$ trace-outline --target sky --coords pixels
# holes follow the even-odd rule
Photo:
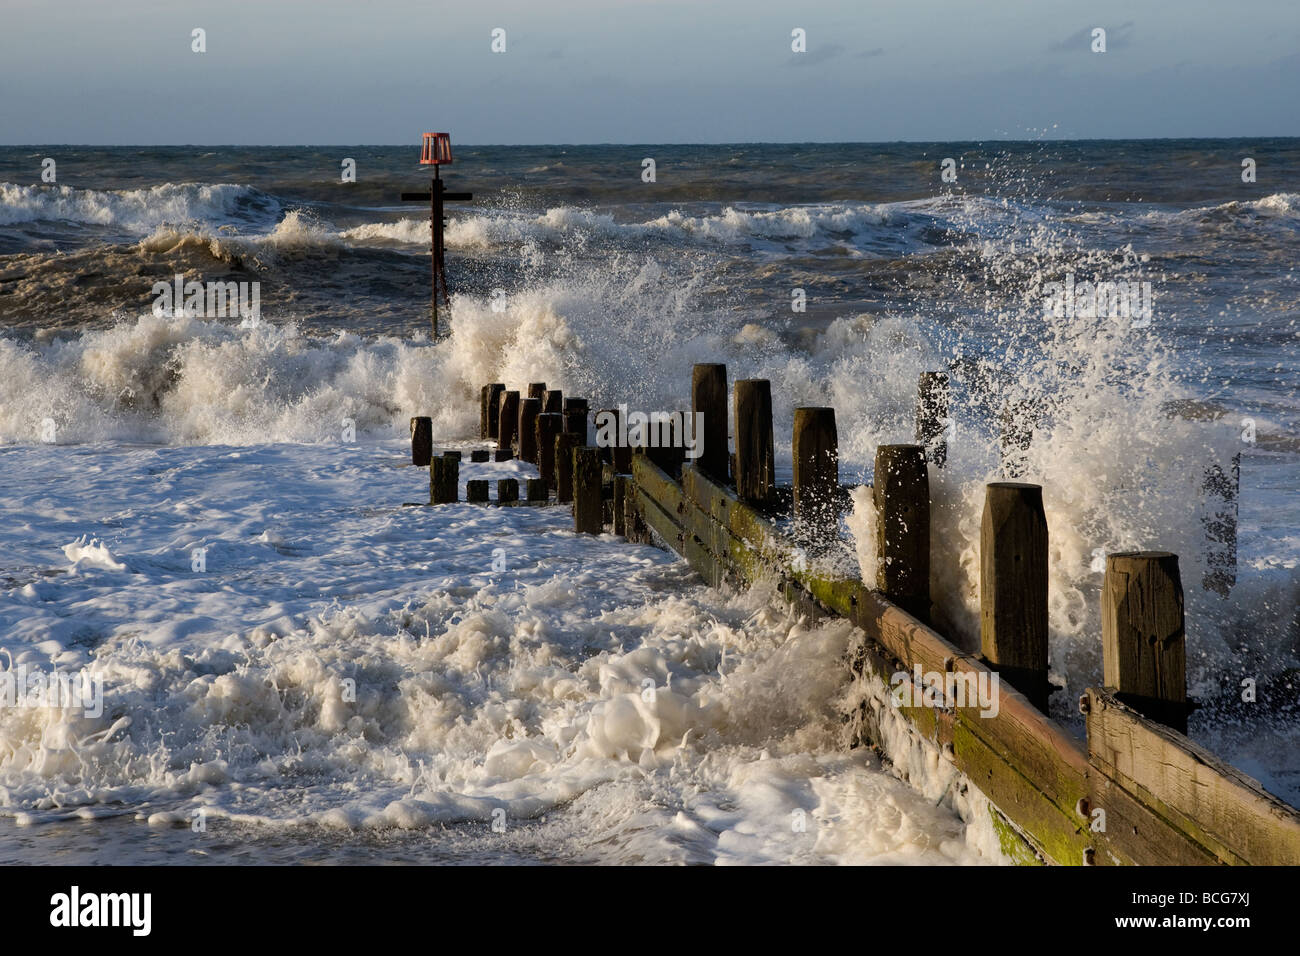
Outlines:
[[[412,142],[426,129],[447,130],[463,144],[957,141],[961,140],[1269,136],[1300,136],[1300,0],[835,0],[794,3],[763,0],[537,0],[504,3],[365,0],[0,0],[0,144],[392,144]],[[1094,28],[1106,30],[1106,52],[1092,52]],[[194,52],[193,30],[205,30],[206,52]],[[791,50],[796,28],[806,35],[806,52]],[[491,49],[496,29],[504,30],[505,52]]]

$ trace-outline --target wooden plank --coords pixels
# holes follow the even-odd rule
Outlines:
[[[1227,848],[1236,844],[1240,820],[1225,838],[1190,823],[1198,808],[1183,810],[1178,802],[1167,805],[1134,782],[1125,785],[1120,763],[1090,758],[1085,745],[1008,684],[1001,683],[996,715],[982,716],[978,707],[902,707],[904,717],[932,744],[947,751],[952,761],[997,807],[1000,839],[1013,830],[1049,862],[1119,864],[1198,864],[1246,859]],[[790,564],[793,546],[768,520],[705,475],[687,467],[680,486],[642,455],[634,463],[640,505],[662,538],[713,583],[729,574],[745,582],[774,575],[784,580],[783,591],[855,622],[870,641],[858,666],[870,666],[888,686],[897,671],[910,672],[951,673],[966,681],[991,680],[992,671],[862,582],[822,575]],[[1293,825],[1300,826],[1300,814],[1276,800],[1243,775],[1225,767],[1234,778]],[[1089,814],[1097,806],[1107,811],[1107,829],[1094,832]],[[1204,751],[1192,764],[1224,766]],[[1257,826],[1262,818],[1258,806],[1246,815]],[[1247,842],[1256,863],[1264,849]],[[1279,861],[1298,862],[1295,856],[1280,856]],[[1150,733],[1173,734],[1156,726]]]
[[[1257,781],[1230,766],[1188,738],[1133,711],[1105,691],[1087,689],[1089,760],[1130,794],[1225,862],[1258,865],[1300,865],[1300,812],[1268,793]]]

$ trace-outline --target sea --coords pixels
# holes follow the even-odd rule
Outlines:
[[[599,409],[684,410],[694,362],[726,362],[729,377],[771,380],[779,474],[788,480],[794,407],[834,406],[843,484],[868,485],[878,444],[913,441],[918,376],[948,372],[947,461],[931,470],[934,619],[957,644],[979,649],[979,535],[985,483],[1006,477],[1002,426],[1011,408],[1030,438],[1013,453],[1021,480],[1042,484],[1050,547],[1051,714],[1081,734],[1078,695],[1102,681],[1099,600],[1106,552],[1142,549],[1177,553],[1186,603],[1190,736],[1293,804],[1300,802],[1300,280],[1300,139],[846,144],[460,146],[440,178],[473,199],[446,204],[447,301],[431,334],[429,206],[400,196],[431,188],[417,146],[225,147],[0,146],[0,679],[29,688],[38,675],[83,675],[86,707],[43,707],[0,690],[0,863],[1005,864],[986,812],[943,760],[907,765],[849,743],[856,686],[845,660],[859,637],[845,622],[804,620],[768,587],[709,589],[674,553],[610,536],[576,537],[567,508],[425,507],[428,472],[410,465],[409,417],[430,415],[438,448],[475,448],[482,384],[544,382]],[[162,294],[177,278],[256,289],[256,310],[210,316]],[[842,527],[851,574],[874,566],[869,495],[858,493]],[[460,479],[534,475],[520,462],[469,463]]]

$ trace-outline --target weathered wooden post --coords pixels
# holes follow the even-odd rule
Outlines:
[[[489,485],[486,479],[467,480],[467,502],[474,503],[486,503],[489,499]]]
[[[612,520],[613,530],[616,535],[624,535],[626,527],[626,499],[631,480],[629,475],[615,474],[613,481],[613,489]]]
[[[1121,701],[1151,719],[1186,734],[1187,723],[1184,601],[1177,556],[1168,552],[1148,551],[1108,554],[1102,594],[1102,626],[1104,686]]]
[[[1043,712],[1048,712],[1048,532],[1040,485],[1009,482],[987,483],[981,530],[980,574],[982,656],[999,675]]]
[[[574,502],[573,507],[575,532],[599,535],[603,531],[602,518],[602,466],[599,448],[585,446],[573,448],[573,459]]]
[[[891,600],[913,616],[924,622],[929,619],[930,531],[930,504],[927,467],[923,447],[914,444],[880,445],[876,453],[873,497],[877,512],[877,588]]]
[[[729,459],[727,400],[727,373],[725,364],[694,364],[692,374],[692,419],[688,427],[696,445],[694,465],[721,482],[729,481]],[[701,421],[703,415],[700,432],[695,431],[696,423]]]
[[[558,503],[569,503],[573,501],[573,449],[583,445],[583,437],[575,433],[566,431],[556,436],[554,444],[554,465],[556,477],[556,499]]]
[[[500,404],[498,416],[498,450],[512,450],[514,446],[517,432],[520,396],[520,392],[511,390],[502,392],[500,399]]]
[[[1008,400],[1004,405],[1000,417],[1000,449],[1004,477],[1011,479],[1022,477],[1028,469],[1028,455],[1037,421],[1036,407],[1030,399]]]
[[[538,460],[536,441],[536,420],[541,408],[541,399],[529,397],[520,399],[517,432],[517,455],[520,460],[536,465]]]
[[[499,414],[500,396],[505,390],[504,383],[493,383],[484,386],[481,407],[480,437],[487,439],[497,439],[499,430]]]
[[[531,478],[526,478],[526,493],[528,502],[542,502],[547,501],[549,496],[545,480],[541,478]]]
[[[428,467],[432,453],[432,433],[431,416],[417,416],[410,419],[410,423],[412,446],[412,464],[421,467]]]
[[[549,413],[562,414],[563,410],[563,395],[562,390],[552,389],[547,389],[543,396],[542,413]]]
[[[561,413],[544,412],[536,417],[536,439],[539,475],[548,488],[554,490],[557,486],[555,459],[556,439],[563,427],[563,417]]]
[[[631,472],[632,448],[620,443],[625,429],[625,423],[620,409],[605,409],[597,412],[595,418],[597,430],[597,442],[601,442],[602,432],[611,440],[601,448],[604,459],[611,462],[616,473],[627,473]]]
[[[526,398],[534,398],[540,401],[544,399],[547,390],[546,383],[542,382],[529,383],[527,394]]]
[[[655,413],[651,415],[647,424],[647,445],[642,449],[649,459],[669,476],[675,479],[680,478],[685,460],[685,442],[689,416],[685,413],[672,412],[667,414]]]
[[[753,504],[769,504],[775,483],[774,440],[770,381],[761,379],[740,380],[735,383],[734,402],[736,446],[734,475],[737,494],[740,499]]]
[[[475,449],[471,451],[471,461],[477,463],[484,463],[489,461],[491,456],[489,450],[485,449]]]
[[[566,398],[563,403],[563,413],[565,417],[565,431],[577,434],[580,438],[579,445],[585,445],[587,441],[587,421],[589,409],[587,400],[583,398]]]
[[[626,488],[624,503],[624,535],[630,543],[651,543],[651,536],[637,503],[636,483],[629,479]]]
[[[504,478],[497,481],[497,499],[499,503],[504,504],[517,502],[519,498],[519,492],[518,479],[514,478]]]
[[[1207,537],[1206,561],[1202,581],[1202,588],[1226,598],[1237,581],[1237,525],[1241,454],[1232,455],[1227,472],[1217,463],[1205,469],[1203,484],[1203,506],[1202,521]]]
[[[430,504],[454,503],[458,501],[458,486],[459,458],[446,455],[430,458]]]
[[[949,421],[950,388],[948,374],[944,372],[922,372],[919,379],[915,424],[915,441],[925,448],[930,462],[941,468],[945,465],[948,448],[945,434]]]
[[[827,407],[799,407],[794,410],[793,444],[794,485],[794,511],[796,532],[816,542],[838,538],[838,499],[839,495],[838,446],[834,409]]]

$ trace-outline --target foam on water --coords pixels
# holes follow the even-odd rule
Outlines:
[[[99,812],[119,800],[159,826],[186,821],[199,805],[216,818],[270,827],[368,829],[487,825],[499,809],[515,824],[543,827],[548,851],[568,859],[707,861],[977,861],[995,854],[942,762],[912,755],[911,790],[862,753],[845,753],[839,714],[861,698],[841,663],[853,636],[839,623],[808,629],[757,591],[742,597],[701,589],[662,551],[572,537],[561,515],[527,509],[397,509],[424,494],[418,471],[399,467],[409,415],[432,414],[438,441],[471,437],[482,383],[544,381],[599,408],[685,409],[692,363],[725,360],[730,377],[772,380],[778,456],[788,463],[795,405],[835,406],[845,482],[869,482],[876,445],[911,440],[918,373],[951,368],[955,432],[946,469],[934,472],[933,590],[941,627],[969,646],[978,640],[978,541],[984,482],[1002,477],[995,432],[1004,399],[1039,410],[1024,477],[1043,484],[1051,539],[1051,642],[1056,714],[1100,674],[1097,551],[1160,547],[1180,554],[1187,601],[1191,691],[1211,698],[1242,676],[1277,677],[1293,666],[1298,602],[1295,412],[1282,401],[1253,411],[1259,443],[1242,447],[1238,401],[1214,416],[1170,414],[1171,404],[1219,401],[1223,390],[1190,368],[1165,335],[1205,321],[1158,297],[1155,327],[1044,317],[1038,290],[1067,271],[1138,280],[1161,276],[1168,263],[1123,243],[1098,246],[1091,223],[1023,202],[940,196],[912,204],[827,203],[778,209],[739,206],[615,215],[569,207],[458,216],[448,234],[454,248],[502,255],[518,281],[499,312],[486,295],[457,295],[449,341],[307,334],[281,315],[250,328],[182,316],[125,318],[104,329],[0,339],[0,443],[6,512],[25,517],[0,532],[2,645],[14,665],[103,668],[107,702],[99,719],[30,708],[0,712],[0,804],[25,823]],[[248,228],[221,229],[243,199],[204,187],[161,187],[159,199],[4,187],[8,214],[120,225],[147,251],[197,243],[227,263],[385,243],[424,244],[427,225],[414,219],[339,228],[297,211]],[[846,310],[819,326],[792,327],[784,285],[774,306],[731,292],[716,252],[851,247],[864,265],[874,242],[931,248],[928,229],[966,239],[915,277],[954,308]],[[1243,452],[1239,581],[1227,600],[1200,589],[1206,540],[1199,506],[1204,468]],[[1250,723],[1241,732],[1265,743],[1251,753],[1228,731],[1214,741],[1285,797],[1300,792],[1284,729]],[[875,560],[870,495],[859,488],[848,527],[867,578]],[[1292,193],[1259,199],[1247,214],[1293,215]],[[522,475],[518,464],[491,464],[483,475]],[[490,571],[495,547],[506,552],[509,574]],[[1294,323],[1277,327],[1277,342],[1294,349]],[[191,553],[202,546],[208,570],[194,573]],[[807,834],[790,827],[796,810],[808,816]],[[357,701],[343,699],[343,679],[356,681]],[[340,442],[347,422],[361,442]]]

